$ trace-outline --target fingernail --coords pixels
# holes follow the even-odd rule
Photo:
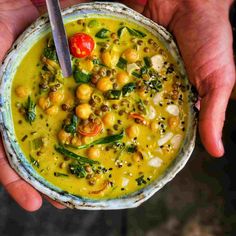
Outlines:
[[[218,151],[220,154],[219,158],[220,156],[221,158],[224,154],[224,148],[221,138],[218,142]]]

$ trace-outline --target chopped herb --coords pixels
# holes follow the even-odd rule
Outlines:
[[[137,150],[137,146],[132,144],[131,145],[127,147],[127,152],[131,153],[135,153]]]
[[[140,38],[142,38],[146,36],[146,34],[138,30],[129,28],[128,26],[127,29],[130,34],[130,35]]]
[[[120,97],[122,92],[120,91],[122,90],[109,90],[105,95],[105,97],[109,100],[118,100]]]
[[[66,174],[58,172],[54,172],[54,176],[57,177],[68,177],[68,174]]]
[[[132,92],[132,90],[133,92],[136,87],[136,84],[132,82],[130,83],[129,83],[123,86],[122,91],[123,96],[126,96],[127,94]]]
[[[58,60],[57,57],[56,51],[54,47],[46,47],[43,52],[43,56],[44,56],[48,59],[56,61]]]
[[[119,68],[124,70],[127,66],[127,60],[123,59],[125,58],[120,57],[118,62],[116,66]]]
[[[144,62],[147,68],[150,68],[152,65],[150,57],[144,57]]]
[[[76,68],[73,73],[75,81],[78,83],[86,83],[90,82],[92,76],[91,75],[91,74],[84,73],[84,72],[77,67]]]
[[[67,133],[72,133],[72,134],[76,133],[78,121],[78,119],[76,115],[73,115],[71,119],[71,123],[65,126],[64,129]]]
[[[87,175],[87,173],[85,169],[85,166],[80,164],[81,163],[73,163],[69,165],[70,172],[80,178],[85,178]]]
[[[148,67],[147,66],[143,66],[140,71],[141,73],[141,75],[147,74],[148,72]]]
[[[133,70],[132,75],[137,78],[141,78],[142,77],[141,74],[136,71],[134,71]]]
[[[88,22],[88,26],[89,28],[98,27],[99,26],[99,22],[98,21],[94,19],[95,20],[92,20]]]
[[[108,35],[110,31],[108,29],[104,28],[103,28],[98,32],[96,33],[95,37],[102,39],[108,38],[110,36]]]
[[[88,148],[95,145],[104,144],[113,143],[120,140],[124,137],[124,131],[123,131],[119,134],[107,136],[103,138],[98,139],[88,144],[85,144],[80,146],[74,147],[77,149],[83,149]]]
[[[126,27],[124,26],[120,28],[119,28],[117,32],[118,37],[120,37],[123,31]]]
[[[36,105],[32,100],[30,96],[28,96],[28,98],[27,102],[25,106],[25,117],[26,121],[30,123],[31,125],[32,123],[36,118],[35,107]]]
[[[138,185],[139,186],[143,184],[146,184],[147,182],[148,181],[144,180],[144,175],[141,176],[136,179],[135,179]]]
[[[40,137],[38,138],[37,138],[33,140],[32,141],[33,145],[35,150],[37,150],[41,148],[42,148],[44,143],[43,144],[43,139],[44,138]]]
[[[84,157],[70,151],[71,150],[66,149],[62,146],[55,146],[55,150],[65,156],[79,161],[80,163],[93,165],[94,164],[98,164],[99,162],[92,160],[86,157]]]
[[[102,65],[101,61],[98,59],[93,59],[93,64],[96,65]]]
[[[29,154],[31,164],[32,164],[38,168],[40,167],[40,166],[39,162],[30,155]]]

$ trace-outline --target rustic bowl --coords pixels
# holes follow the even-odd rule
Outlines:
[[[42,16],[31,25],[17,40],[12,47],[0,69],[0,126],[5,149],[9,161],[12,168],[26,181],[39,191],[44,194],[70,208],[85,209],[120,209],[136,207],[145,201],[172,179],[183,168],[190,157],[195,145],[196,125],[196,114],[193,99],[195,95],[190,93],[189,100],[189,108],[190,112],[188,126],[186,129],[187,135],[177,157],[160,177],[144,188],[131,194],[119,198],[96,200],[87,199],[67,193],[50,183],[39,175],[32,167],[24,155],[16,139],[11,111],[11,87],[14,76],[21,61],[30,49],[38,40],[46,35],[50,30],[49,20],[47,16]],[[104,17],[124,18],[136,23],[146,28],[159,38],[177,62],[177,64],[183,77],[187,80],[187,78],[183,63],[178,51],[177,47],[171,35],[162,27],[129,8],[121,4],[115,3],[89,3],[76,5],[67,9],[62,12],[65,24],[80,18],[89,17],[94,15]]]

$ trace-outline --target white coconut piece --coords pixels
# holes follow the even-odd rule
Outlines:
[[[158,72],[161,70],[164,64],[164,60],[163,56],[158,54],[159,55],[156,55],[152,57],[151,56],[151,61],[153,69],[154,69]]]
[[[149,106],[147,111],[148,111],[147,117],[151,120],[155,118],[156,116],[156,111],[154,107],[153,106]]]
[[[126,187],[128,184],[130,180],[127,178],[123,177],[122,180],[122,187]]]
[[[134,70],[136,70],[140,69],[139,65],[138,67],[136,63],[131,63],[133,64],[128,64],[127,67],[127,72],[131,75]]]
[[[171,104],[172,105],[168,105],[166,108],[166,111],[170,114],[176,116],[180,115],[179,114],[179,107],[177,105]]]
[[[151,159],[150,159],[148,163],[148,165],[154,167],[158,167],[156,168],[160,167],[163,162],[159,157],[155,157]]]
[[[158,94],[157,92],[153,98],[153,102],[156,106],[157,105],[163,100],[163,92],[159,92]]]
[[[183,139],[183,135],[179,134],[176,135],[172,138],[170,142],[174,149],[178,149],[179,148],[181,143]]]
[[[161,146],[168,142],[173,136],[173,133],[171,132],[167,132],[163,137],[158,140],[158,145]]]

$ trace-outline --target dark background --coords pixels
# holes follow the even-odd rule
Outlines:
[[[234,181],[234,174],[236,171],[236,101],[230,101],[228,108],[223,137],[226,152],[224,157],[220,159],[214,159],[209,156],[204,149],[198,137],[196,143],[196,148],[185,168],[167,185],[150,199],[138,208],[126,210],[108,211],[82,211],[66,209],[67,210],[57,210],[45,201],[43,206],[38,212],[32,213],[28,213],[21,209],[8,195],[1,186],[0,189],[0,235],[3,236],[48,236],[55,235],[60,236],[64,235],[73,236],[77,235],[84,236],[117,236],[121,235],[148,236],[236,236],[236,181]],[[236,11],[234,7],[231,13],[231,20],[233,24],[236,23]]]

